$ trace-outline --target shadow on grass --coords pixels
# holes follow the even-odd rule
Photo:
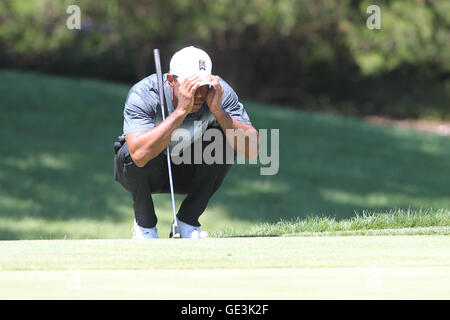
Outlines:
[[[445,208],[450,205],[448,192],[450,177],[450,163],[444,160],[450,158],[450,139],[419,133],[372,126],[354,119],[334,117],[283,110],[269,110],[264,107],[252,105],[251,112],[254,125],[258,128],[280,128],[280,170],[276,176],[259,176],[259,169],[252,166],[234,166],[223,187],[210,203],[229,207],[230,217],[249,221],[270,222],[313,215],[323,215],[336,218],[338,220],[352,217],[357,210],[385,211],[392,208],[419,209],[425,207]]]
[[[316,215],[345,219],[354,216],[354,212],[363,210],[384,211],[394,208],[450,207],[449,190],[450,172],[450,139],[388,128],[380,128],[351,119],[278,109],[246,102],[249,114],[256,129],[280,128],[280,155],[279,174],[272,176],[261,176],[258,165],[235,165],[219,190],[210,201],[212,211],[216,205],[225,208],[229,219],[254,223],[272,222]],[[121,132],[123,106],[128,88],[96,82],[61,79],[30,74],[0,73],[0,87],[2,107],[13,106],[10,117],[0,119],[0,134],[5,137],[0,172],[0,218],[18,220],[34,217],[45,221],[83,219],[119,222],[130,219],[132,212],[131,196],[114,180],[112,143]],[[20,238],[21,234],[0,227],[0,239]]]

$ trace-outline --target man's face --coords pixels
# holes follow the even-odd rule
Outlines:
[[[206,100],[209,89],[210,88],[206,85],[202,86],[197,89],[194,95],[194,102],[192,110],[192,112],[197,112],[201,107]],[[178,97],[179,87],[180,89],[180,83],[177,77],[173,76],[173,84],[174,94],[175,98]]]
[[[197,112],[201,107],[206,100],[207,95],[209,90],[209,87],[205,85],[200,87],[196,90],[196,91],[194,95],[194,104],[192,110],[192,112]]]

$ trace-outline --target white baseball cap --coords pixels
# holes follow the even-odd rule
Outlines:
[[[199,86],[208,85],[209,87],[213,86],[212,82],[207,79],[206,76],[211,74],[212,66],[212,62],[208,54],[204,51],[200,49],[193,46],[189,46],[182,49],[175,53],[172,57],[170,63],[170,69],[169,73],[178,76],[180,83],[186,78],[195,75],[199,75],[202,79]]]

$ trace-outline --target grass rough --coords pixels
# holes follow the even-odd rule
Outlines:
[[[213,236],[220,237],[252,236],[308,236],[339,235],[399,235],[430,234],[450,235],[450,211],[446,209],[437,209],[439,210],[426,209],[417,211],[397,209],[384,213],[363,211],[362,213],[356,212],[354,218],[337,221],[335,218],[311,216],[305,219],[298,218],[292,221],[286,221],[282,220],[276,223],[265,223],[257,225],[246,231],[234,229],[230,229],[213,234]]]

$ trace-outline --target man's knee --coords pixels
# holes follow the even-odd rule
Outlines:
[[[148,184],[153,194],[154,193],[159,193],[166,187],[167,171],[165,159],[162,154],[149,161],[144,167],[138,167],[133,161],[129,152],[126,142],[117,152],[115,158],[115,176],[117,181],[128,191],[133,192],[140,188],[144,184]]]
[[[114,169],[115,180],[119,182],[126,190],[131,191],[131,187],[129,181],[128,172],[127,167],[130,166],[132,162],[126,143],[121,146],[122,147],[115,146]]]

